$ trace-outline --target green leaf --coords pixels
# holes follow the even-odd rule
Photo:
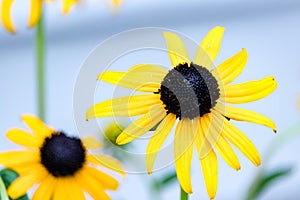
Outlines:
[[[159,182],[163,185],[167,185],[177,180],[177,176],[176,172],[173,172],[169,174],[162,178],[161,182]]]
[[[153,182],[153,188],[157,190],[160,190],[169,185],[173,182],[177,180],[177,177],[176,172],[172,172],[168,174],[163,177],[158,181],[158,180]]]
[[[0,171],[0,177],[5,187],[5,188],[9,188],[8,187],[19,175],[14,171],[10,169],[4,169]],[[14,200],[29,200],[29,199],[27,195],[26,193],[25,195],[17,199]],[[7,200],[4,198],[2,199],[2,195],[0,200]],[[1,196],[2,194],[2,186],[1,188]],[[11,199],[10,197],[9,199]],[[4,187],[3,188],[4,190]]]
[[[265,168],[276,153],[284,146],[289,143],[289,141],[293,140],[295,138],[300,136],[300,121],[298,121],[292,125],[278,135],[276,137],[269,147],[267,149],[264,157],[264,166],[262,166],[256,176],[255,176],[249,189],[245,199],[250,200],[254,199],[263,191],[261,191],[259,183],[263,182],[262,181],[262,177],[265,177],[266,170]],[[275,179],[279,178],[288,174],[289,173],[284,173],[282,174],[280,173],[271,180],[269,181],[272,182],[274,178]],[[267,187],[268,185],[270,183],[267,183]],[[285,172],[289,172],[288,170]]]
[[[269,187],[275,182],[291,174],[292,171],[292,167],[286,167],[284,168],[276,169],[272,171],[269,172],[265,171],[261,174],[260,175],[258,179],[255,180],[257,181],[253,183],[249,190],[246,200],[253,200],[255,199],[259,196]]]

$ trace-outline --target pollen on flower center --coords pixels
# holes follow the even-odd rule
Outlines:
[[[44,143],[40,149],[41,162],[45,167],[49,173],[56,177],[60,177],[69,176],[74,174],[80,169],[81,169],[85,161],[86,151],[80,139],[72,137],[66,136],[63,132],[58,132],[45,139]]]
[[[180,64],[168,72],[161,84],[161,87],[158,92],[161,96],[160,98],[163,102],[168,113],[172,113],[176,115],[177,118],[188,118],[192,119],[198,116],[202,116],[207,113],[210,113],[211,108],[213,108],[216,104],[216,102],[220,95],[219,87],[217,81],[213,75],[205,68],[201,66],[197,65],[193,63],[183,63],[185,64]]]

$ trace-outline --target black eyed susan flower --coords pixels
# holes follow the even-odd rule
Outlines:
[[[8,193],[11,198],[15,199],[25,194],[27,190],[39,182],[39,185],[32,198],[34,200],[64,200],[68,199],[77,200],[85,200],[84,191],[88,192],[94,199],[111,199],[104,190],[116,190],[118,187],[118,181],[111,176],[97,169],[96,166],[104,167],[123,174],[122,165],[116,160],[108,156],[101,154],[96,154],[92,155],[87,152],[87,149],[98,149],[102,144],[90,137],[85,138],[84,140],[69,136],[62,132],[57,131],[50,127],[44,124],[41,120],[34,116],[30,115],[25,115],[21,118],[32,131],[32,134],[21,129],[16,128],[10,129],[7,133],[7,137],[14,142],[27,148],[23,150],[0,153],[0,164],[12,169],[19,173],[20,176],[9,186]]]
[[[177,176],[183,190],[188,193],[192,193],[192,188],[190,174],[191,163],[194,146],[196,146],[204,177],[209,198],[215,198],[217,187],[218,162],[215,151],[234,169],[239,170],[241,165],[231,146],[232,144],[238,149],[257,166],[261,163],[260,155],[251,141],[237,128],[229,120],[246,121],[267,126],[276,131],[275,124],[268,118],[258,113],[244,109],[226,105],[225,103],[240,104],[255,101],[265,97],[273,92],[277,86],[276,82],[272,76],[258,80],[237,84],[231,84],[240,74],[243,70],[247,61],[247,51],[243,49],[235,55],[212,69],[213,64],[219,51],[224,31],[223,27],[216,27],[209,32],[200,45],[192,62],[190,60],[186,49],[180,38],[175,34],[168,32],[164,32],[170,58],[173,68],[169,71],[159,66],[148,64],[135,65],[126,72],[105,72],[99,75],[99,80],[140,91],[149,93],[113,99],[101,102],[91,107],[87,112],[87,119],[108,116],[132,116],[143,115],[124,130],[117,139],[117,144],[125,144],[141,136],[157,125],[158,125],[148,144],[146,152],[146,165],[149,173],[151,173],[156,156],[163,143],[172,129],[176,125],[174,140],[174,157]]]

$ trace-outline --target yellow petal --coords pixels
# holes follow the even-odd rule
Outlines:
[[[201,117],[200,116],[200,121],[199,125],[201,129],[205,139],[207,140],[212,148],[214,148],[216,145],[221,133],[219,133],[221,132],[217,130],[216,131],[214,126],[212,126],[212,121],[213,121],[211,113],[207,114],[206,114]],[[211,149],[207,149],[205,153],[208,153],[210,150]],[[204,151],[203,153],[202,151],[202,157],[203,155]]]
[[[212,149],[212,148],[209,142],[207,141],[206,134],[205,126],[202,126],[203,122],[202,123],[200,117],[194,119],[195,125],[198,121],[197,133],[196,140],[195,139],[196,147],[199,159],[201,159],[205,157],[209,154]]]
[[[152,170],[154,162],[158,152],[172,129],[176,120],[176,116],[175,115],[170,113],[166,117],[159,125],[155,131],[153,135],[148,144],[146,152],[146,161],[147,169],[149,174],[152,173]]]
[[[34,171],[33,171],[27,175],[23,176],[22,175],[18,178],[10,185],[8,189],[8,193],[11,198],[16,199],[25,194],[26,194],[27,190],[33,186],[35,184],[44,179],[47,175],[47,171],[41,166],[40,168],[35,168]]]
[[[240,52],[235,55],[222,63],[214,69],[213,69],[212,73],[216,76],[219,77],[222,82],[223,85],[226,85],[234,80],[240,75],[244,68],[247,62],[248,56],[246,51],[247,50],[243,48]]]
[[[19,163],[12,166],[9,166],[9,168],[10,168],[19,174],[23,174],[24,175],[28,174],[32,172],[32,168],[33,169],[41,167],[41,163],[36,161],[36,162]]]
[[[2,2],[1,13],[1,17],[3,25],[6,29],[7,30],[11,33],[14,33],[15,31],[11,18],[11,11],[12,3],[15,1],[13,0],[3,0]]]
[[[42,12],[43,1],[41,0],[31,0],[30,19],[29,17],[29,20],[28,25],[30,28],[33,27],[39,22]]]
[[[83,192],[83,188],[81,188],[74,176],[69,176],[65,177],[61,177],[55,179],[58,179],[55,181],[56,183],[55,189],[53,195],[53,200],[63,200],[67,199],[78,200],[84,200],[86,199]],[[52,199],[51,197],[48,199]]]
[[[225,109],[221,108],[224,107],[223,105],[219,104],[217,104],[214,109],[217,111],[221,114],[223,114],[227,117],[234,120],[241,121],[245,121],[254,123],[264,125],[272,129],[276,134],[276,126],[274,122],[270,119],[260,114],[259,113],[244,109],[235,107],[227,106],[226,105]],[[225,113],[222,112],[223,109],[225,111]]]
[[[205,135],[205,137],[213,148],[215,148],[226,163],[233,168],[237,170],[241,169],[240,168],[240,164],[238,159],[236,155],[228,142],[222,137],[221,133],[222,127],[218,127],[216,123],[213,122],[216,121],[212,118],[211,114],[208,114],[201,117],[201,121],[200,123],[202,127],[202,131]]]
[[[160,87],[163,80],[166,74],[165,73],[157,72],[152,72],[136,70],[132,70],[128,72],[117,72],[109,71],[101,73],[98,77],[98,80],[100,80],[127,88],[139,91],[146,92],[157,92]]]
[[[63,5],[62,12],[63,14],[67,14],[71,9],[78,1],[79,0],[64,0],[62,1]]]
[[[193,121],[189,119],[181,119],[178,124],[176,128],[175,134],[174,145],[174,157],[177,176],[179,182],[183,190],[187,193],[192,193],[192,189],[190,172],[192,156],[195,138],[196,136],[197,130],[194,129]]]
[[[238,159],[235,153],[228,142],[224,139],[221,133],[223,127],[216,123],[214,123],[215,119],[210,116],[212,115],[204,115],[201,119],[202,129],[205,134],[207,139],[210,143],[218,152],[225,162],[230,166],[236,170],[240,170],[240,164]]]
[[[108,116],[135,116],[147,113],[151,108],[152,107],[157,104],[162,106],[162,102],[160,99],[160,95],[154,94],[148,94],[146,95],[137,95],[124,97],[116,98],[109,100],[104,101],[94,105],[87,111],[86,116],[87,119],[94,118],[96,118]]]
[[[225,101],[228,103],[232,103],[236,104],[243,103],[251,102],[265,97],[272,93],[276,88],[277,84],[274,78],[275,77],[270,76],[263,79],[256,81],[252,81],[244,83],[238,84],[234,84],[225,86],[225,94],[221,94],[221,97],[222,101],[225,95]]]
[[[94,154],[92,155],[87,155],[87,160],[92,163],[98,165],[99,165],[106,168],[117,172],[121,174],[121,175],[125,175],[125,171],[124,171],[122,163],[116,159],[111,157],[104,154]]]
[[[63,200],[70,199],[68,191],[69,189],[68,185],[65,182],[65,178],[58,178],[56,182],[56,184],[53,195],[53,200]]]
[[[240,163],[234,151],[231,146],[223,136],[220,136],[217,143],[216,148],[216,149],[224,161],[230,166],[234,169],[236,170],[240,170],[241,168]]]
[[[28,147],[34,147],[38,148],[38,147],[42,144],[40,143],[44,141],[39,141],[37,137],[36,136],[29,133],[21,129],[15,128],[8,130],[6,134],[6,137],[17,144]]]
[[[98,75],[97,80],[101,80],[106,82],[108,83],[115,84],[119,84],[119,81],[125,76],[127,72],[121,72],[111,71],[108,71],[104,72]],[[124,87],[126,86],[120,85]],[[129,83],[126,84],[129,85]],[[128,86],[127,86],[127,87],[131,88]]]
[[[221,45],[222,39],[224,32],[224,28],[222,27],[216,26],[218,27],[213,28],[206,36],[199,47],[197,51],[193,62],[201,66],[205,67],[209,69],[211,68],[217,56]]]
[[[51,199],[56,183],[56,179],[51,175],[48,175],[41,183],[35,192],[32,198],[32,200]]]
[[[39,156],[38,152],[32,151],[12,151],[10,152],[6,152],[0,153],[0,163],[1,165],[10,166],[21,164],[25,164],[37,162],[39,161]]]
[[[96,169],[92,167],[86,166],[84,169],[84,174],[85,172],[86,176],[89,176],[96,180],[98,182],[97,186],[98,185],[100,184],[103,188],[111,190],[117,190],[119,184],[117,180],[111,176]]]
[[[259,154],[256,148],[250,140],[237,128],[221,115],[220,114],[215,112],[216,119],[215,121],[220,125],[218,126],[223,126],[223,128],[222,135],[235,146],[255,165],[258,166],[261,164],[261,159]]]
[[[83,190],[77,182],[75,178],[73,177],[69,177],[67,181],[66,182],[65,188],[68,187],[69,187],[68,192],[69,190],[69,199],[74,200],[86,200]]]
[[[82,139],[82,141],[84,145],[87,149],[98,149],[102,147],[102,143],[98,140],[95,138],[91,136],[87,136],[89,137],[84,137],[86,138]]]
[[[214,198],[216,195],[217,188],[218,182],[218,164],[217,157],[214,151],[212,149],[204,158],[200,159],[200,161],[205,182],[207,191],[210,198],[210,199],[214,199]]]
[[[186,49],[184,44],[178,35],[175,34],[170,32],[164,32],[163,34],[165,38],[167,44],[168,50],[168,54],[169,56],[173,67],[175,67],[180,64],[189,63],[190,63],[190,60]]]
[[[49,127],[42,122],[39,118],[33,115],[29,115],[29,114],[27,115],[23,115],[21,118],[24,123],[37,135],[42,137],[42,138],[50,136],[52,133],[56,132],[55,130],[50,127]]]
[[[155,105],[150,109],[149,113],[146,114],[131,124],[126,128],[123,131],[118,137],[116,141],[117,144],[122,145],[128,143],[141,136],[147,132],[156,125],[166,116],[166,112],[162,105]]]
[[[123,0],[112,0],[113,5],[116,7],[118,7],[122,4]]]
[[[86,176],[84,172],[84,170],[82,170],[75,175],[76,182],[90,194],[93,199],[110,200],[110,197],[105,193],[103,188],[96,180],[89,176]]]

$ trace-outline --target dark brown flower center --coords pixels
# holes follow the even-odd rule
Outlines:
[[[205,68],[201,66],[197,65],[193,63],[184,63],[177,66],[169,71],[169,72],[165,77],[161,84],[161,87],[158,92],[161,96],[160,100],[161,99],[165,105],[166,112],[175,114],[177,118],[188,118],[192,119],[198,116],[202,116],[207,113],[210,113],[211,108],[215,106],[220,94],[218,83],[214,76]]]
[[[82,168],[85,161],[86,155],[86,151],[80,139],[73,137],[68,136],[62,132],[58,132],[53,134],[49,137],[45,139],[44,143],[40,149],[41,159],[41,163],[45,166],[49,173],[56,177],[61,177],[74,175],[78,170]]]

